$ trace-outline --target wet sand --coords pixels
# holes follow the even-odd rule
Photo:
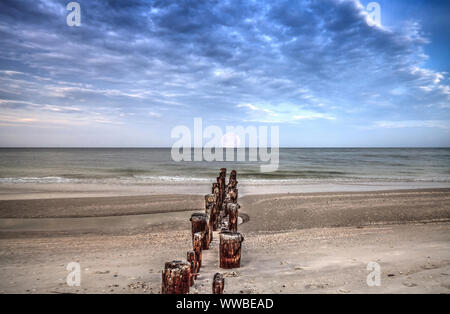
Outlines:
[[[240,196],[241,211],[251,219],[238,227],[245,237],[243,245],[242,268],[224,271],[218,268],[218,235],[216,234],[210,250],[204,252],[204,265],[191,293],[210,293],[212,275],[217,271],[226,273],[225,293],[450,293],[450,189],[419,190],[255,195]],[[0,202],[0,293],[159,293],[162,267],[166,261],[185,258],[186,251],[191,248],[189,215],[203,208],[202,195],[147,195],[142,196],[67,198],[31,200],[4,200]],[[65,282],[68,272],[65,267],[72,261],[79,262],[82,270],[81,287],[68,287]],[[369,287],[366,283],[367,263],[373,261],[381,265],[381,287]]]

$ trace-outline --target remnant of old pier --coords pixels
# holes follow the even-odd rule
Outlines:
[[[162,286],[161,293],[165,294],[174,293],[178,294],[189,293],[189,287],[193,285],[202,265],[202,251],[209,249],[213,236],[213,231],[220,230],[219,235],[220,240],[219,255],[220,267],[224,269],[235,268],[240,267],[242,244],[244,237],[237,231],[238,225],[239,210],[240,206],[237,202],[238,198],[237,180],[236,179],[237,174],[235,170],[231,171],[228,183],[226,185],[226,168],[221,168],[218,176],[212,186],[211,194],[205,195],[205,213],[193,213],[190,219],[191,223],[192,239],[192,243],[193,249],[188,251],[186,261],[173,261],[165,264],[165,268],[162,273]],[[214,276],[212,286],[212,293],[217,294],[222,294],[224,290],[224,279],[222,274],[216,273]]]

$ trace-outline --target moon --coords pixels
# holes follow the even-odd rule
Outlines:
[[[223,135],[221,141],[223,149],[224,148],[236,148],[240,147],[240,138],[237,134],[233,133],[225,133],[227,134]]]

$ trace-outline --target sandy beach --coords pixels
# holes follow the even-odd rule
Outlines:
[[[239,200],[244,223],[238,226],[244,237],[241,269],[221,270],[218,266],[218,235],[216,232],[210,250],[204,252],[204,266],[190,293],[210,293],[212,276],[216,272],[223,272],[226,278],[225,293],[450,293],[450,189],[411,189],[405,190],[244,195]],[[0,292],[5,293],[159,293],[164,262],[184,258],[191,245],[189,216],[203,208],[203,195],[166,195],[67,198],[5,199],[0,201]],[[71,287],[66,285],[67,265],[70,261],[81,264],[81,286]],[[369,287],[366,282],[368,262],[378,262],[381,268],[381,286]]]

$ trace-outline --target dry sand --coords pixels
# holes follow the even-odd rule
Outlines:
[[[216,234],[210,250],[204,252],[204,265],[191,293],[210,293],[213,274],[218,271],[226,275],[225,293],[450,293],[450,189],[430,189],[374,192],[349,192],[294,194],[248,195],[240,198],[241,212],[249,216],[249,221],[238,227],[245,237],[243,245],[242,268],[224,271],[218,268],[218,235]],[[185,258],[186,251],[191,248],[189,215],[203,207],[203,196],[163,195],[142,196],[67,198],[31,200],[5,200],[0,202],[0,293],[159,293],[162,267],[166,261]],[[370,287],[366,284],[367,262],[378,262],[381,267],[381,287]],[[66,286],[67,264],[73,261],[81,264],[81,287]]]

